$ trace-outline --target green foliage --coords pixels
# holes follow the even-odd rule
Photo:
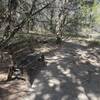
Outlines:
[[[95,1],[95,4],[93,6],[93,10],[95,21],[97,24],[100,24],[100,3],[96,3]]]
[[[89,41],[89,46],[100,46],[100,41],[94,40],[93,41]]]
[[[69,33],[65,33],[64,36],[73,37],[77,37],[75,38],[82,37],[80,38],[85,38],[87,37],[80,34],[76,33],[78,34]]]

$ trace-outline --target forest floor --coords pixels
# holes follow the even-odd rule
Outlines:
[[[15,80],[8,82],[4,82],[1,80],[6,79],[6,77],[7,73],[2,69],[1,71],[0,69],[0,100],[100,100],[100,46],[96,46],[90,45],[86,42],[75,39],[65,39],[63,43],[60,45],[51,44],[51,45],[46,44],[42,46],[42,47],[38,49],[45,54],[45,57],[47,66],[37,74],[31,87],[28,82],[28,81],[19,80]]]

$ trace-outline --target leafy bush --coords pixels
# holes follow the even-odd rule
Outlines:
[[[89,46],[100,46],[100,41],[94,40],[93,41],[89,41]]]

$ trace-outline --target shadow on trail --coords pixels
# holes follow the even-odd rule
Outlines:
[[[76,44],[69,42],[65,42],[62,46],[53,51],[50,51],[50,56],[48,51],[46,58],[47,60],[47,68],[44,70],[39,74],[37,76],[32,85],[33,91],[28,95],[24,98],[29,98],[29,100],[69,100],[94,100],[94,99],[98,100],[100,97],[100,89],[97,87],[100,87],[100,58],[95,56],[94,54],[96,54],[98,49],[99,51],[100,49],[99,47],[92,48],[78,44]]]
[[[0,87],[0,100],[9,100],[7,99],[8,97],[7,96],[11,94],[7,89],[4,89]]]

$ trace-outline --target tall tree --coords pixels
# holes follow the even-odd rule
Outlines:
[[[5,34],[3,35],[3,37],[0,43],[0,47],[2,47],[7,44],[10,39],[13,38],[16,33],[21,29],[22,29],[25,24],[25,23],[29,22],[32,18],[34,16],[39,13],[51,4],[53,4],[51,3],[55,1],[54,0],[44,4],[44,5],[41,3],[43,5],[41,8],[41,6],[37,9],[35,10],[33,9],[35,9],[34,6],[34,5],[37,0],[33,0],[31,4],[31,9],[27,9],[29,10],[26,12],[21,13],[23,12],[19,12],[19,10],[18,9],[22,9],[24,8],[20,7],[21,3],[19,6],[18,5],[17,0],[13,1],[15,0],[9,0],[8,3],[8,8],[7,6],[8,10],[8,14],[6,18],[9,18],[7,19],[8,23],[8,26],[6,28],[7,31],[4,33],[6,33],[7,32],[7,34],[10,34],[5,37]],[[25,16],[23,19],[18,22],[16,22],[18,21],[14,19],[13,21],[12,18],[18,18],[16,17],[18,14],[14,12],[18,12],[20,17],[22,15],[24,14]],[[17,9],[17,6],[19,7]],[[9,30],[10,30],[9,33],[8,30]],[[11,26],[11,30],[10,29]]]

